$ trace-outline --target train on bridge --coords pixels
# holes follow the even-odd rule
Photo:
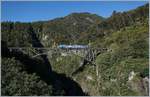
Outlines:
[[[66,45],[62,44],[64,45],[58,45],[58,48],[65,49],[85,49],[89,48],[89,45]]]

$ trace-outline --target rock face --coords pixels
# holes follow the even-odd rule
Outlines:
[[[133,70],[132,72],[130,72],[128,80],[131,81],[134,77],[136,75]]]
[[[89,75],[85,78],[88,80],[94,80],[92,76]]]
[[[135,75],[136,74],[132,72],[131,74],[133,74],[129,77],[131,78],[128,80],[129,85],[132,90],[136,92],[140,95],[142,96],[142,95],[146,96],[149,95],[149,78],[147,77],[143,78],[139,78]]]
[[[48,38],[48,36],[46,34],[43,38],[43,40],[47,40]]]
[[[143,85],[145,91],[145,95],[149,95],[149,79],[150,78],[146,77],[142,79]]]

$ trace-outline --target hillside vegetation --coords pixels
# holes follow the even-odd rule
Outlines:
[[[1,42],[2,46],[2,66],[1,64],[2,72],[2,82],[1,86],[2,94],[7,96],[12,95],[22,96],[29,95],[71,95],[76,96],[76,95],[109,96],[145,96],[149,94],[149,28],[149,4],[146,4],[135,9],[125,12],[116,12],[115,10],[109,18],[104,18],[95,14],[85,13],[73,13],[67,16],[47,21],[42,21],[29,23],[13,22],[1,22],[1,29],[2,38]],[[35,58],[31,57],[36,53],[41,53],[44,51],[36,50],[35,51],[34,47],[45,47],[54,48],[61,44],[81,44],[88,45],[92,48],[106,48],[108,50],[96,55],[98,56],[94,59],[95,66],[88,62],[76,75],[72,75],[73,71],[78,69],[83,59],[76,54],[62,56],[60,52],[56,52],[52,54],[42,55]],[[8,47],[30,47],[31,51],[25,50],[21,51],[9,50]]]

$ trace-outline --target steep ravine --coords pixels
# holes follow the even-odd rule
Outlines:
[[[9,51],[9,50],[6,43],[2,41],[2,57],[12,58],[13,57],[17,60],[18,60],[25,65],[25,67],[28,73],[35,73],[44,81],[48,84],[52,85],[54,89],[53,88],[54,93],[56,93],[56,91],[60,91],[64,90],[64,95],[69,96],[82,96],[87,95],[82,90],[82,89],[79,84],[75,82],[72,78],[68,77],[67,78],[65,74],[59,74],[51,69],[51,65],[46,55],[42,55],[41,57],[43,60],[43,62],[40,61],[36,59],[31,58],[29,55],[27,55],[20,51],[14,51],[16,50]],[[32,46],[35,47],[43,47],[43,46],[40,42],[36,36],[36,35],[33,30],[33,32],[30,32],[30,34],[32,38],[33,41]],[[37,51],[40,53],[42,53],[42,51]],[[54,95],[58,95],[60,94],[52,94]],[[32,29],[31,27],[30,29]]]

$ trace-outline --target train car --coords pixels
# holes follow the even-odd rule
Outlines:
[[[59,45],[58,48],[69,49],[85,49],[90,47],[87,45]]]

